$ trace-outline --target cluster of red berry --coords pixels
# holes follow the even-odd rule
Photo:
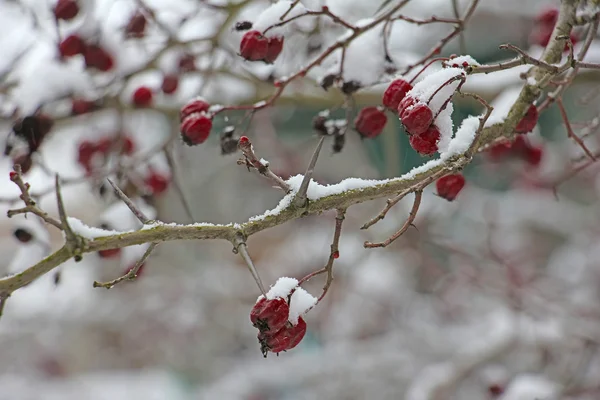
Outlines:
[[[262,353],[266,357],[268,352],[278,353],[284,351],[292,349],[298,345],[305,335],[307,327],[305,322],[300,315],[296,324],[292,324],[289,320],[289,305],[286,299],[279,297],[272,299],[268,299],[262,296],[252,309],[250,315],[250,319],[254,327],[259,330],[258,339],[261,346]]]
[[[240,45],[240,56],[249,61],[264,61],[265,63],[272,64],[278,57],[283,50],[284,40],[282,36],[275,35],[271,36],[267,36],[256,30],[252,30],[245,33],[242,38]],[[250,29],[252,25],[247,23],[244,28]]]
[[[182,140],[189,146],[201,144],[207,140],[212,128],[212,116],[209,112],[210,105],[203,98],[197,98],[190,101],[180,109],[180,129]]]
[[[108,156],[113,148],[117,151],[117,144],[114,138],[104,138],[97,141],[83,140],[78,147],[78,163],[85,169],[88,174],[92,172],[94,165],[94,161],[99,158],[104,158]],[[131,138],[125,137],[122,142],[119,150],[122,154],[131,155],[134,151],[134,144]]]
[[[536,24],[534,30],[530,36],[530,43],[545,47],[547,46],[552,36],[553,31],[558,19],[559,11],[557,8],[551,8],[540,13],[536,19]],[[575,34],[571,33],[570,35],[570,39],[573,45],[579,40]],[[565,46],[565,51],[568,50],[568,46]]]
[[[100,71],[105,72],[110,71],[114,66],[114,60],[110,53],[97,44],[86,43],[86,42],[83,38],[76,34],[71,34],[62,40],[59,45],[59,51],[62,57],[72,57],[80,54],[84,56],[85,65],[89,68],[94,68]]]
[[[520,135],[515,138],[513,142],[502,142],[491,147],[488,151],[489,158],[493,161],[501,161],[511,157],[520,158],[530,165],[534,166],[538,166],[540,163],[543,155],[543,151],[541,147],[531,145],[527,139],[522,135]]]

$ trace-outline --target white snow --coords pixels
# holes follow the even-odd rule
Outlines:
[[[463,63],[468,63],[468,65],[473,66],[478,66],[481,64],[475,60],[472,56],[468,55],[463,55],[451,59],[446,62],[449,66],[453,67],[462,68]]]
[[[99,228],[89,226],[85,224],[80,220],[76,218],[72,217],[67,217],[67,220],[73,232],[78,235],[88,239],[92,239],[116,235],[130,232],[132,231],[123,231],[107,230]]]
[[[514,86],[510,87],[499,94],[490,104],[494,108],[490,116],[486,122],[485,127],[491,126],[499,123],[503,123],[508,115],[511,109],[518,97],[521,91],[521,86]]]
[[[253,24],[253,29],[262,32],[271,26],[281,22],[281,17],[289,11],[285,18],[287,20],[303,13],[306,11],[305,7],[300,3],[294,6],[294,8],[290,10],[290,8],[293,2],[288,0],[282,0],[273,4],[262,12]],[[288,33],[294,24],[285,24],[284,26],[272,28],[266,33],[266,37],[284,36]]]
[[[288,320],[295,326],[298,322],[298,318],[306,313],[313,307],[317,304],[317,298],[313,296],[301,287],[296,287],[291,297],[289,305],[289,315]]]
[[[535,78],[533,77],[528,77],[527,80],[527,84],[531,86],[533,86],[537,85],[537,82]]]
[[[270,289],[266,294],[266,299],[270,300],[278,298],[282,298],[287,299],[292,290],[298,286],[298,280],[293,278],[287,277],[280,277],[276,282]],[[256,300],[259,301],[263,297],[262,295]]]
[[[438,142],[438,150],[441,154],[447,151],[453,136],[453,123],[452,119],[453,105],[450,101],[443,110],[439,114],[435,119],[433,123],[437,126],[440,132],[440,139]]]
[[[450,142],[446,151],[440,152],[441,156],[441,159],[446,160],[451,157],[465,152],[474,140],[480,121],[479,117],[473,116],[469,116],[463,120],[461,125],[457,131],[454,138]]]
[[[446,101],[451,98],[460,83],[460,79],[448,84],[445,83],[453,78],[462,77],[466,78],[466,72],[460,68],[444,68],[428,75],[415,85],[412,90],[407,93],[407,96],[411,96],[426,104],[431,108],[435,115],[441,108]]]
[[[523,375],[515,378],[509,385],[505,393],[500,398],[500,400],[553,400],[558,399],[559,389],[557,384],[547,379],[546,377],[533,375]]]

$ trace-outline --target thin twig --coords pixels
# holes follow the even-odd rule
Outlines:
[[[556,98],[556,102],[559,108],[560,113],[566,128],[568,137],[573,139],[582,149],[591,160],[596,161],[596,158],[583,142],[583,140],[578,137],[574,132],[569,121],[562,99],[562,97]]]
[[[155,242],[151,243],[143,255],[129,271],[125,274],[113,280],[107,282],[103,282],[93,281],[93,287],[95,288],[102,287],[108,289],[110,289],[121,282],[127,280],[133,280],[136,278],[140,268],[146,261],[150,255],[154,250],[157,246],[159,244]]]
[[[378,215],[367,222],[360,229],[367,229],[374,225],[381,220],[384,219],[387,214],[390,210],[395,205],[407,195],[413,191],[411,188],[402,192],[396,196],[386,201],[386,206]]]
[[[172,181],[180,199],[186,213],[191,222],[195,221],[191,209],[191,207],[185,194],[183,190],[183,185],[181,184],[180,177],[178,173],[178,169],[176,168],[176,164],[171,153],[167,147],[163,151],[171,171]]]
[[[152,222],[134,203],[111,179],[107,178],[107,180],[113,188],[115,193],[127,206],[143,225],[149,224]]]
[[[246,264],[251,274],[263,296],[266,296],[266,291],[259,274],[248,252],[246,243],[245,238],[241,235],[237,235],[233,241],[234,247],[234,252],[240,254],[240,255]]]
[[[3,315],[4,309],[7,301],[10,296],[10,294],[1,294],[0,297],[0,319]]]
[[[250,168],[254,168],[262,175],[273,181],[279,188],[283,189],[286,194],[291,192],[291,187],[280,177],[271,171],[268,164],[259,159],[256,155],[253,147],[250,141],[246,136],[243,136],[239,139],[238,146],[242,152],[244,157],[245,158],[238,160],[238,165],[244,165]]]
[[[460,33],[459,37],[460,45],[460,51],[462,55],[467,54],[466,45],[465,35],[464,32],[464,26]],[[452,0],[452,6],[454,15],[457,20],[462,22],[460,15],[459,5],[458,4],[458,0]]]
[[[313,175],[315,166],[323,144],[325,137],[321,136],[319,140],[318,144],[312,156],[309,164],[298,191],[293,201],[295,206],[300,207],[305,207],[307,200],[307,193],[310,181]]]
[[[67,214],[65,209],[64,202],[62,197],[60,183],[60,179],[58,173],[55,176],[55,186],[57,206],[61,222],[62,228],[65,234],[67,246],[73,253],[75,261],[81,261],[82,257],[79,249],[80,245],[80,240],[71,228],[68,222]]]
[[[408,229],[413,223],[420,205],[422,197],[422,190],[417,190],[415,194],[414,202],[408,218],[402,227],[394,234],[389,238],[382,242],[375,243],[366,241],[364,244],[364,248],[373,248],[386,247],[393,242],[408,230]]]

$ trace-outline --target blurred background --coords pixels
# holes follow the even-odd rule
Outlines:
[[[398,204],[385,219],[367,231],[359,228],[385,206],[385,199],[354,206],[347,213],[334,270],[335,280],[325,299],[305,317],[309,329],[299,347],[264,359],[248,314],[260,293],[242,260],[226,241],[182,241],[160,244],[135,280],[108,290],[92,287],[92,282],[115,279],[133,265],[146,249],[140,245],[109,254],[86,254],[81,263],[68,262],[9,297],[0,324],[0,400],[51,399],[245,399],[249,400],[302,399],[600,399],[600,180],[597,167],[568,136],[556,105],[549,107],[523,145],[536,154],[515,150],[480,153],[464,172],[467,183],[457,200],[449,203],[427,188],[413,228],[386,249],[363,249],[364,241],[383,241],[403,224],[412,205],[412,194]],[[24,176],[43,209],[56,214],[52,174],[61,175],[67,212],[90,226],[126,230],[139,228],[127,208],[114,197],[103,178],[109,176],[126,185],[128,193],[144,202],[149,214],[165,222],[241,222],[275,207],[283,195],[267,179],[235,163],[241,154],[222,154],[221,144],[229,126],[250,137],[258,153],[284,179],[304,172],[318,139],[310,121],[325,108],[344,119],[346,99],[336,87],[324,92],[317,83],[335,63],[334,56],[289,85],[277,102],[252,116],[236,109],[218,114],[207,142],[189,148],[179,138],[179,108],[199,94],[215,107],[255,103],[273,94],[273,80],[291,75],[345,32],[320,17],[300,19],[286,31],[284,51],[273,65],[243,61],[237,54],[243,33],[234,29],[235,22],[260,19],[271,1],[127,0],[77,0],[78,13],[71,18],[55,19],[55,0],[0,0],[0,141],[8,149],[0,159],[0,269],[5,274],[21,271],[62,246],[62,235],[32,216],[5,218],[6,210],[20,207],[17,188],[7,177],[15,161],[29,159],[32,165]],[[537,56],[543,50],[535,38],[539,15],[560,2],[536,0],[507,1],[481,0],[464,34],[443,48],[442,55],[468,53],[483,64],[512,58],[497,46],[509,42]],[[299,279],[326,264],[334,228],[335,212],[300,219],[254,235],[248,241],[249,251],[266,285],[285,275]],[[316,168],[315,180],[327,185],[349,177],[389,179],[427,162],[410,147],[400,122],[390,114],[383,135],[367,141],[348,129],[343,150],[335,154],[328,138]],[[598,71],[580,73],[563,98],[572,126],[594,154],[598,149]],[[389,36],[389,55],[399,71],[427,53],[454,28],[446,24],[416,25],[396,20]],[[515,100],[524,83],[519,74],[528,70],[526,66],[469,78],[463,90],[478,93],[498,108]],[[398,2],[347,0],[307,0],[300,3],[311,10],[326,4],[330,10],[352,24]],[[42,114],[53,121],[52,129],[32,155],[12,132],[16,119]],[[394,73],[377,75],[368,68],[363,89],[352,96],[354,108],[381,104],[381,96]],[[455,16],[452,0],[412,0],[401,13],[416,19]],[[111,65],[95,65],[81,55],[66,57],[60,44],[72,34],[109,54]],[[94,174],[81,163],[82,144],[104,141],[114,144],[107,157],[94,161]],[[453,122],[482,111],[476,102],[455,97]],[[140,105],[133,94],[142,86],[152,90],[151,104]],[[303,287],[317,297],[325,281],[321,275]],[[599,62],[600,41],[593,42],[586,61]],[[176,91],[165,90],[165,75],[178,78]],[[369,52],[350,62],[370,68]],[[144,15],[144,28],[132,27],[133,16]],[[88,102],[84,113],[74,107],[75,99]],[[464,12],[470,1],[457,1],[458,13]],[[183,197],[189,205],[193,221],[185,210]],[[586,29],[575,28],[580,41]],[[131,151],[120,147],[127,140]]]

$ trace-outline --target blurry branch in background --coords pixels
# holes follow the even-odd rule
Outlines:
[[[148,258],[154,250],[157,247],[158,243],[151,243],[143,255],[129,271],[125,274],[111,281],[103,282],[93,281],[93,288],[102,287],[108,289],[110,289],[121,282],[127,280],[134,280],[137,276],[137,274]]]

